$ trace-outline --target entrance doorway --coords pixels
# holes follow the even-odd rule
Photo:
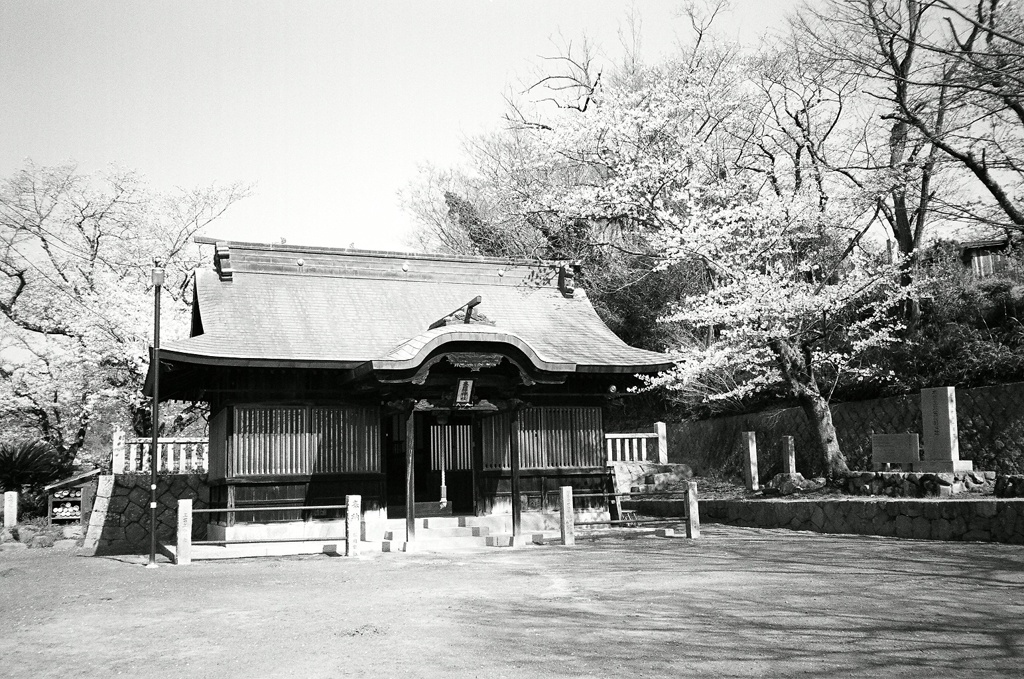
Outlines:
[[[414,413],[414,472],[415,498],[418,516],[430,516],[475,513],[474,456],[478,446],[478,429],[470,414],[441,411],[442,412]],[[406,500],[406,449],[404,416],[398,415],[389,418],[386,468],[388,516],[394,518],[404,516]]]

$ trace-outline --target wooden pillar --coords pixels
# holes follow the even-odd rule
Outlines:
[[[178,502],[176,547],[175,562],[178,565],[188,565],[191,563],[192,529],[193,522],[192,503],[192,499],[179,499]]]
[[[415,445],[415,429],[414,424],[415,412],[410,410],[406,419],[406,521],[407,543],[415,540],[415,463],[414,459]]]
[[[520,429],[519,414],[519,407],[514,407],[511,412],[510,431],[510,453],[512,508],[512,527],[513,539],[520,535],[521,529],[521,509],[520,467],[519,433]]]
[[[227,494],[226,505],[228,509],[234,509],[236,505],[236,487],[233,485],[227,485]],[[227,512],[226,521],[227,526],[234,526],[236,522],[236,512]]]

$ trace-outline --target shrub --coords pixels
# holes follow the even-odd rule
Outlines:
[[[45,485],[61,478],[70,472],[70,466],[50,444],[39,440],[22,440],[0,444],[0,490],[6,491],[11,490],[19,491],[26,489],[37,491]]]

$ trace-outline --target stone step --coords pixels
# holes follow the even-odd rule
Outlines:
[[[561,534],[550,531],[541,532],[523,533],[514,539],[511,532],[494,534],[487,536],[487,546],[494,547],[504,547],[551,544],[561,544]]]
[[[221,545],[201,545],[195,544],[191,546],[191,557],[192,561],[205,560],[247,558],[266,556],[281,556],[309,554],[345,555],[345,540],[303,540],[301,541],[273,542],[261,543],[256,542]],[[171,558],[176,560],[176,545],[162,545],[160,551]]]
[[[421,527],[417,529],[416,534],[417,538],[424,538],[429,539],[453,537],[479,537],[488,535],[490,532],[490,528],[473,526],[461,527],[443,527],[439,528],[431,527]],[[394,531],[385,531],[384,539],[396,540],[405,538],[406,532],[404,528]]]
[[[382,552],[450,552],[476,550],[486,547],[488,538],[483,536],[475,537],[446,537],[424,538],[417,534],[416,540],[408,543],[402,539],[390,540],[384,540],[382,544]]]
[[[432,528],[442,528],[465,527],[478,525],[477,521],[477,517],[455,516],[447,517],[418,517],[413,521],[417,529]],[[405,531],[406,522],[404,518],[386,520],[386,530],[397,531]]]
[[[529,543],[536,545],[562,545],[562,539],[560,531],[544,531],[526,534],[525,537]]]
[[[481,537],[489,534],[490,529],[483,527],[455,527],[431,528],[419,527],[416,531],[416,535],[417,539],[437,539],[442,538]],[[406,530],[404,526],[396,530],[388,530],[384,531],[383,539],[392,541],[404,540],[406,536]]]
[[[486,527],[492,531],[511,531],[511,515],[471,516],[461,515],[459,516],[435,517],[419,517],[414,520],[416,528]],[[405,518],[392,518],[385,521],[385,529],[396,531],[405,529]]]

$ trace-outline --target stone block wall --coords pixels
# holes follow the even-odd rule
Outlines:
[[[100,476],[96,497],[83,546],[100,554],[148,553],[150,537],[150,476],[146,475],[132,475]],[[173,542],[176,536],[178,499],[193,499],[193,509],[209,507],[209,491],[205,475],[191,474],[163,474],[158,476],[157,489],[157,540],[165,544]],[[204,515],[197,515],[193,521],[193,540],[201,540],[206,538],[206,523]]]
[[[985,541],[1024,544],[1024,500],[1012,499],[875,500],[847,499],[843,500],[824,500],[766,501],[700,500],[700,514],[703,521],[767,528],[782,528],[820,532],[890,536],[905,538],[959,541]],[[650,513],[659,508],[645,508],[641,512]]]
[[[668,425],[669,462],[690,464],[699,475],[709,469],[721,469],[729,473],[739,473],[744,455],[740,442],[741,431],[754,431],[757,435],[759,477],[768,479],[783,471],[782,436],[794,436],[798,471],[810,473],[816,444],[805,415],[798,407],[780,410],[674,423]],[[961,460],[973,460],[975,470],[1012,474],[1024,474],[1024,382],[956,390]],[[832,404],[831,408],[840,446],[853,469],[870,469],[871,434],[895,434],[921,431],[920,397],[916,394],[873,400]]]

